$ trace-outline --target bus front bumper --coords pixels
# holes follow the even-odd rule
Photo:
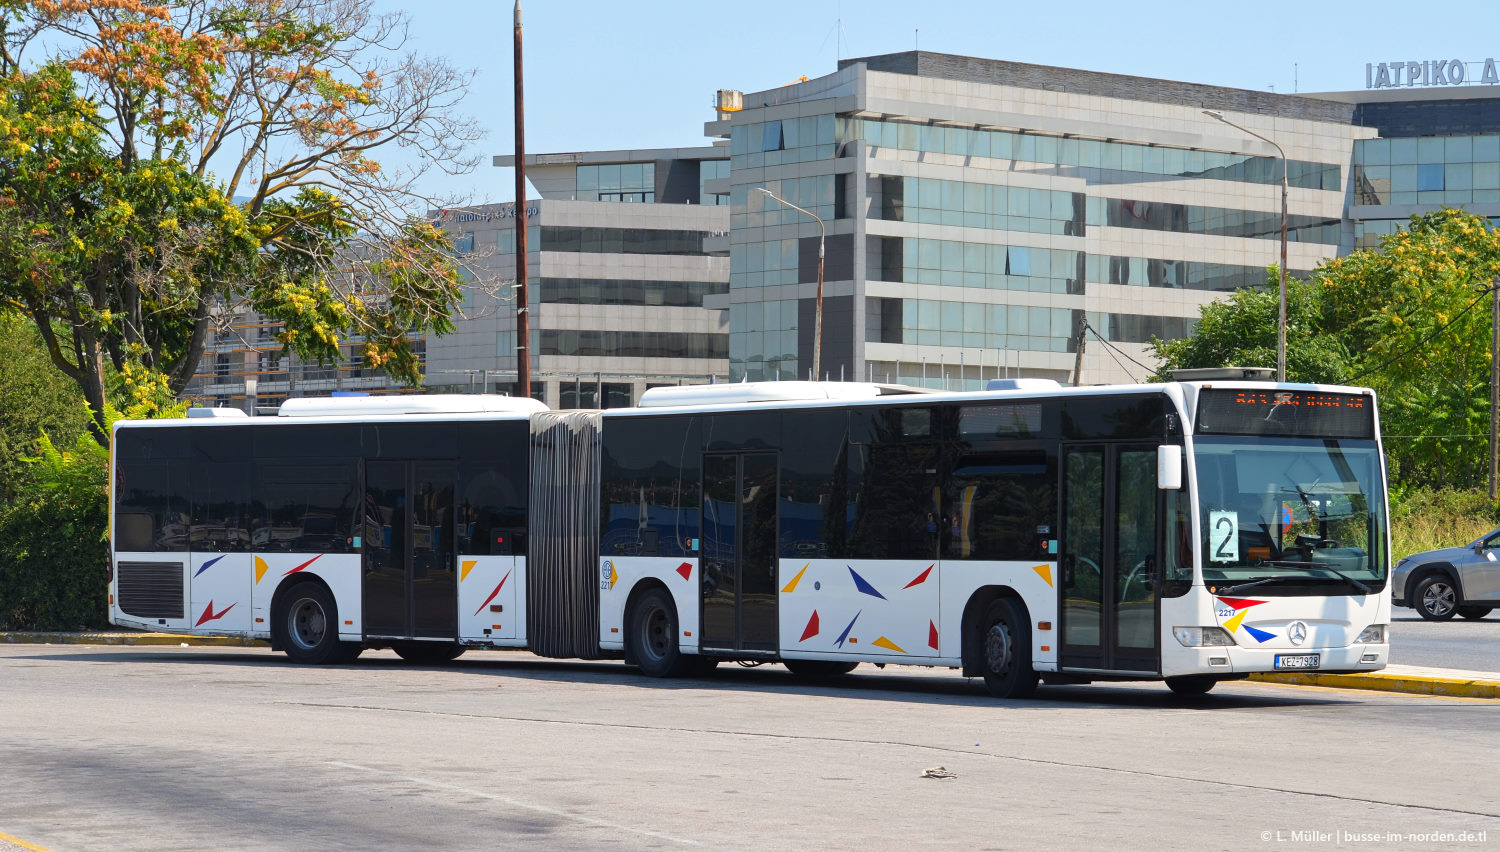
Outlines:
[[[1190,675],[1234,675],[1269,672],[1288,673],[1341,673],[1377,671],[1385,667],[1389,659],[1390,645],[1386,644],[1363,644],[1340,647],[1315,647],[1288,649],[1262,649],[1239,646],[1212,646],[1174,649],[1172,653],[1163,653],[1163,677]]]

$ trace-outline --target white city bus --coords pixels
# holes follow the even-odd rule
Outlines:
[[[788,382],[651,389],[638,408],[602,412],[396,415],[339,414],[310,401],[267,424],[241,419],[230,428],[275,436],[234,458],[246,482],[240,522],[223,519],[204,452],[220,422],[123,424],[116,435],[115,561],[110,613],[117,624],[263,637],[307,663],[347,659],[363,647],[390,646],[409,659],[443,660],[470,646],[521,647],[552,657],[622,657],[654,677],[704,673],[721,660],[781,662],[796,673],[832,676],[866,662],[961,668],[1001,697],[1022,697],[1044,682],[1162,679],[1177,692],[1204,692],[1220,681],[1277,670],[1373,671],[1386,665],[1390,603],[1385,482],[1374,396],[1369,390],[1212,379],[1151,385],[1068,389],[1028,381],[981,393],[934,393],[866,384]],[[346,429],[339,471],[317,472],[333,450],[326,440],[307,443],[303,477],[337,484],[304,506],[275,491],[287,462],[260,449],[303,444],[303,431]],[[141,434],[195,454],[179,480],[168,467],[138,491],[130,486]],[[245,623],[229,624],[204,564],[232,554],[246,564],[234,585],[250,592]],[[509,479],[504,501],[478,496],[477,478]],[[483,553],[496,537],[475,525],[504,530],[505,554]]]

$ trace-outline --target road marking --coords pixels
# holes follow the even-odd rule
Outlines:
[[[18,846],[31,852],[51,852],[47,848],[27,842],[0,831],[0,842],[9,843]]]
[[[681,844],[694,846],[701,845],[695,841],[585,816],[529,802],[448,784],[363,766],[336,761],[329,764],[333,766],[386,777],[436,789],[473,796],[520,808],[560,817],[612,830],[623,831]],[[48,852],[38,847],[26,847],[41,852]]]
[[[1275,687],[1318,691],[1339,694],[1347,698],[1365,697],[1372,698],[1379,696],[1402,696],[1407,698],[1488,704],[1492,706],[1497,702],[1494,698],[1475,697],[1389,690],[1363,689],[1276,681],[1263,681],[1250,679],[1238,683]],[[1363,696],[1350,694],[1363,692]]]

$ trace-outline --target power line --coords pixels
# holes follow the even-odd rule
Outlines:
[[[1118,353],[1142,369],[1147,371],[1148,374],[1154,374],[1156,370],[1143,364],[1132,357],[1127,353],[1115,346],[1103,337],[1085,318],[1084,321],[1084,327],[1094,335],[1105,347]],[[1115,363],[1119,363],[1117,358]]]

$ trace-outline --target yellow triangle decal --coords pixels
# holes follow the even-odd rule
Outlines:
[[[465,580],[468,574],[477,563],[477,560],[467,560],[462,562],[461,573],[461,582]]]
[[[1033,566],[1033,570],[1051,587],[1053,584],[1049,565],[1039,565]]]
[[[619,577],[617,572],[611,563],[609,584],[611,590],[618,581]]]
[[[789,594],[794,592],[798,584],[804,575],[811,563],[806,564],[782,590],[782,594]]]
[[[872,643],[875,646],[891,650],[903,654],[907,653],[901,648],[886,637],[882,636]]]
[[[259,583],[268,570],[268,565],[263,559],[258,557],[254,557],[255,575],[255,583]]]
[[[1223,623],[1223,628],[1232,633],[1238,629],[1243,619],[1248,611],[1248,609],[1242,609],[1235,614],[1231,619]]]

